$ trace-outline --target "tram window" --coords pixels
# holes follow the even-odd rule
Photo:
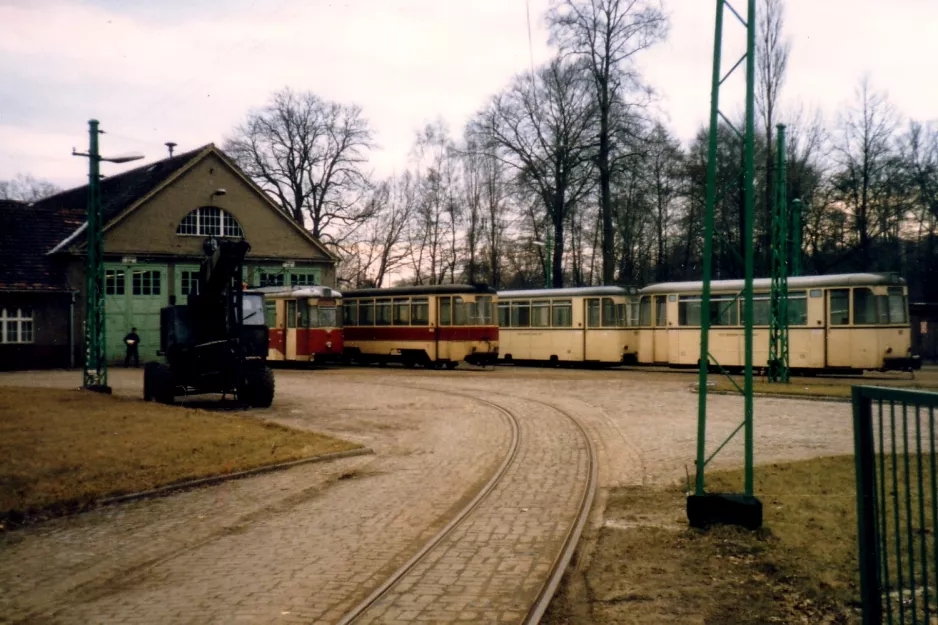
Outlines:
[[[770,296],[766,293],[753,293],[753,326],[768,326],[770,323]]]
[[[587,323],[588,327],[601,327],[601,322],[600,299],[586,299],[587,307]]]
[[[498,323],[499,327],[510,327],[510,302],[499,302],[498,307]]]
[[[409,298],[395,298],[393,301],[393,325],[398,326],[410,325],[410,302]]]
[[[476,299],[473,323],[477,325],[491,325],[493,321],[493,316],[492,305],[493,307],[492,297],[488,296],[478,296]]]
[[[849,305],[850,289],[831,289],[829,292],[829,311],[830,325],[849,325]]]
[[[276,301],[269,300],[265,302],[265,322],[268,328],[276,328]]]
[[[350,326],[358,325],[358,306],[356,301],[353,300],[344,302],[342,307],[343,313],[343,325]]]
[[[602,327],[617,327],[619,324],[616,312],[616,306],[614,300],[611,298],[602,298],[602,304],[601,308],[602,314]]]
[[[629,323],[627,308],[626,304],[616,304],[616,310],[617,318],[619,323],[619,327],[627,327]]]
[[[572,327],[572,300],[554,300],[551,307],[552,313],[552,327]]]
[[[716,326],[733,326],[738,325],[738,302],[735,295],[717,295],[712,297],[710,304],[710,309],[711,325]]]
[[[692,296],[680,296],[678,304],[678,326],[699,326],[701,323],[701,301],[698,295]]]
[[[895,324],[904,324],[908,322],[907,315],[907,311],[906,296],[904,295],[902,287],[889,287],[887,299],[888,323]]]
[[[391,299],[379,299],[375,301],[375,326],[387,326],[391,325]]]
[[[511,327],[530,327],[530,304],[527,300],[520,302],[511,302]]]
[[[337,313],[336,308],[330,307],[318,307],[318,317],[319,327],[324,328],[337,326]]]
[[[788,324],[794,326],[800,326],[807,325],[807,300],[805,291],[790,291],[788,294]]]
[[[288,300],[286,303],[286,328],[296,328],[296,300]]]
[[[651,300],[650,296],[642,296],[640,300],[639,309],[639,326],[651,326]]]
[[[467,306],[462,297],[454,296],[453,298],[453,325],[458,326],[463,326],[468,325],[467,321],[468,321]]]
[[[871,290],[867,288],[855,288],[853,291],[853,312],[855,324],[878,324],[876,299]]]
[[[416,325],[425,326],[429,325],[429,304],[427,298],[415,298],[411,300],[411,324]]]
[[[359,321],[358,325],[365,326],[370,326],[374,325],[375,314],[374,309],[374,301],[370,300],[365,301],[360,301],[358,304],[359,312],[358,317]]]
[[[312,311],[312,316],[310,313],[310,306],[308,300],[300,300],[298,303],[298,311],[299,315],[298,324],[299,328],[315,327],[318,320],[315,310]]]
[[[820,289],[813,289],[809,291],[809,296],[812,298],[818,298],[822,296],[822,290]]]
[[[440,297],[438,301],[439,303],[439,326],[450,326],[452,322],[451,317],[451,297]]]
[[[531,327],[550,327],[550,301],[533,301],[531,309]]]
[[[666,300],[664,296],[656,296],[655,308],[656,312],[655,317],[655,325],[658,327],[667,327],[666,310]]]

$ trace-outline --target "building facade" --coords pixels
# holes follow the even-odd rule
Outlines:
[[[135,327],[140,338],[140,361],[156,359],[159,346],[159,310],[171,302],[184,303],[199,271],[204,241],[209,237],[246,239],[252,247],[245,262],[244,282],[251,286],[317,284],[334,287],[336,258],[324,246],[290,218],[220,150],[210,145],[104,179],[101,184],[105,273],[106,337],[109,362],[123,362],[123,337]],[[16,212],[22,230],[39,221],[67,221],[66,226],[42,226],[43,233],[34,236],[14,254],[0,255],[0,314],[6,328],[15,328],[19,332],[0,345],[0,369],[63,367],[80,364],[85,304],[85,228],[87,185],[52,196],[34,204],[7,209],[5,213]],[[37,267],[29,284],[15,284],[17,262]]]

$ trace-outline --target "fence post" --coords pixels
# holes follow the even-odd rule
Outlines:
[[[854,426],[858,535],[861,604],[863,608],[862,621],[864,625],[879,625],[882,621],[882,599],[880,589],[878,549],[876,532],[875,469],[875,453],[872,422],[872,399],[863,395],[861,387],[853,386],[852,391]]]

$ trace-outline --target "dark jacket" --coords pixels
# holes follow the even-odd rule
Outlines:
[[[131,332],[124,337],[124,342],[128,349],[132,351],[137,349],[139,345],[140,341],[140,337],[135,333]]]

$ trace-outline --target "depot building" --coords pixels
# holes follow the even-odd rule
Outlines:
[[[140,337],[140,361],[158,359],[160,308],[169,305],[171,296],[183,304],[199,273],[204,241],[210,237],[246,239],[252,248],[246,258],[244,280],[249,286],[334,285],[337,258],[278,206],[222,151],[212,144],[103,179],[100,185],[102,202],[107,351],[109,362],[123,362],[125,350],[122,338],[135,326]],[[0,370],[80,366],[85,310],[85,262],[88,186],[68,190],[35,203],[0,201]]]

